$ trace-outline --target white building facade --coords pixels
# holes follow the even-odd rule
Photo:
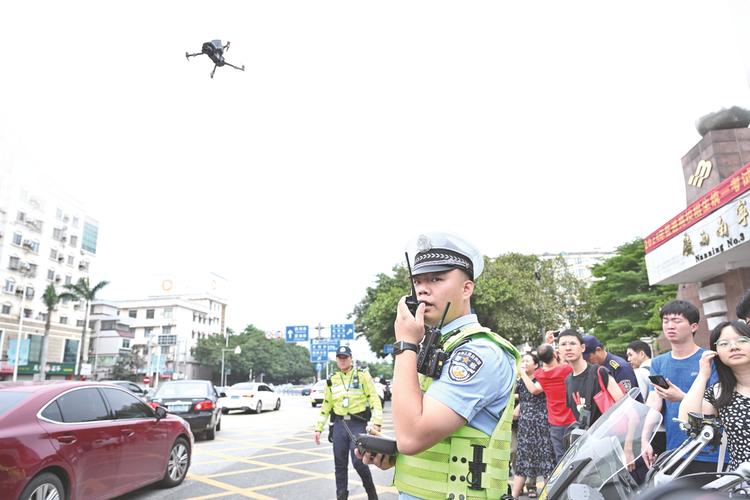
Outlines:
[[[132,334],[127,343],[130,349],[136,348],[144,354],[145,362],[138,369],[138,374],[147,375],[154,381],[169,379],[211,379],[213,367],[199,365],[192,354],[200,339],[213,335],[226,336],[224,321],[227,305],[224,300],[210,294],[190,295],[158,296],[136,300],[110,301],[118,307],[118,314],[121,319],[126,319]],[[100,352],[109,364],[117,346],[111,345],[106,352]],[[120,335],[120,343],[126,338]]]
[[[588,285],[596,281],[591,272],[592,267],[616,255],[615,251],[607,251],[595,250],[593,251],[569,252],[561,252],[557,254],[547,253],[536,255],[542,260],[551,260],[558,257],[562,257],[569,271],[577,278],[582,280]]]
[[[39,371],[39,361],[47,311],[42,299],[46,287],[52,283],[58,294],[64,290],[62,285],[76,283],[81,277],[89,277],[89,270],[97,254],[98,222],[90,216],[75,202],[58,193],[25,183],[8,172],[0,171],[0,381],[13,378],[17,350],[19,354],[17,373],[18,379],[32,379]],[[74,370],[84,316],[83,306],[75,302],[65,301],[60,303],[52,314],[47,363],[48,378],[72,377]],[[20,349],[16,349],[19,329],[22,333]]]

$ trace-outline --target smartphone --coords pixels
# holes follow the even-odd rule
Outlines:
[[[652,375],[648,377],[650,378],[649,379],[652,383],[653,384],[658,386],[664,389],[669,389],[669,384],[665,378],[661,375]]]

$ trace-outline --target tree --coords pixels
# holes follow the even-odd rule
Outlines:
[[[126,354],[119,354],[109,376],[114,380],[128,380],[133,381],[136,369],[136,361],[134,353],[131,352]]]
[[[63,286],[78,300],[84,302],[85,306],[85,315],[79,347],[79,357],[77,358],[76,375],[80,375],[81,364],[88,359],[88,349],[86,343],[86,338],[90,303],[96,298],[96,294],[110,282],[106,281],[101,281],[92,288],[89,281],[88,277],[82,277],[74,284],[67,284]]]
[[[214,379],[219,381],[222,349],[232,349],[241,346],[241,353],[237,355],[230,351],[225,352],[225,364],[231,371],[227,378],[228,384],[245,381],[252,379],[271,383],[300,382],[314,375],[314,371],[309,359],[310,354],[306,348],[293,344],[288,344],[281,340],[265,338],[265,332],[249,324],[239,335],[229,335],[229,346],[225,348],[225,338],[217,334],[199,340],[193,354],[200,363],[214,367]]]
[[[661,286],[651,286],[648,282],[645,258],[645,249],[642,239],[638,238],[617,248],[615,256],[591,268],[593,276],[599,279],[591,285],[588,298],[592,312],[591,317],[581,325],[592,330],[594,334],[605,344],[610,351],[624,352],[628,343],[641,337],[655,336],[661,329],[661,322],[658,312],[663,304],[676,298],[677,285]]]
[[[46,369],[48,349],[48,345],[52,314],[55,310],[60,301],[65,299],[74,300],[75,296],[68,292],[64,292],[58,295],[53,284],[51,282],[46,288],[42,298],[47,310],[45,322],[45,326],[40,357],[39,368],[39,372],[38,376],[40,380],[45,380],[46,376]]]
[[[578,299],[585,285],[568,271],[562,258],[540,260],[537,256],[508,253],[493,259],[485,258],[485,270],[477,281],[471,304],[481,323],[516,344],[529,342],[533,345],[542,342],[541,328],[556,328],[570,319],[585,315],[585,310]],[[401,296],[411,293],[406,266],[396,265],[392,271],[392,275],[382,273],[377,276],[375,286],[367,288],[364,297],[350,315],[355,317],[356,330],[367,338],[373,351],[382,353],[384,344],[391,343],[395,340],[394,324],[397,303]]]

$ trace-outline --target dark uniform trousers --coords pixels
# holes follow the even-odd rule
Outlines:
[[[347,498],[348,468],[348,460],[350,455],[353,466],[361,478],[363,485],[369,496],[375,492],[375,488],[370,470],[368,466],[362,463],[354,454],[355,444],[350,438],[344,426],[342,417],[338,416],[334,416],[333,433],[333,447],[336,483],[337,498]],[[346,421],[351,433],[355,436],[366,431],[366,421],[354,417]]]

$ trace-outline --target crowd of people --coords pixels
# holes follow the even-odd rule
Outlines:
[[[337,499],[348,498],[346,468],[349,454],[371,500],[378,497],[366,466],[372,464],[384,470],[395,467],[394,480],[400,500],[460,498],[501,498],[509,491],[517,499],[528,481],[527,495],[534,498],[536,480],[548,478],[572,441],[600,418],[608,407],[629,393],[663,415],[663,426],[651,442],[651,434],[642,436],[641,454],[634,457],[632,447],[624,449],[629,471],[636,483],[642,483],[657,454],[678,447],[685,437],[676,420],[692,411],[718,414],[728,438],[729,456],[708,447],[692,460],[684,474],[721,470],[727,461],[730,468],[750,459],[747,436],[750,418],[750,291],[736,308],[739,321],[723,322],[711,332],[710,351],[698,346],[694,339],[700,318],[698,310],[687,301],[673,300],[661,307],[662,332],[671,350],[653,358],[649,344],[637,340],[627,345],[626,360],[610,352],[595,336],[583,335],[574,328],[547,333],[544,344],[523,355],[508,341],[480,324],[470,305],[476,280],[483,270],[483,256],[475,247],[452,235],[433,233],[418,237],[412,271],[413,295],[399,300],[394,327],[394,390],[392,394],[392,413],[398,451],[394,454],[357,448],[349,435],[337,429],[343,422],[378,435],[381,414],[380,400],[370,379],[360,386],[349,372],[351,353],[342,353],[340,368],[344,374],[329,378],[326,400],[313,436],[317,444],[329,414],[334,423],[332,435],[336,457]],[[424,342],[426,327],[438,332],[434,346]]]

